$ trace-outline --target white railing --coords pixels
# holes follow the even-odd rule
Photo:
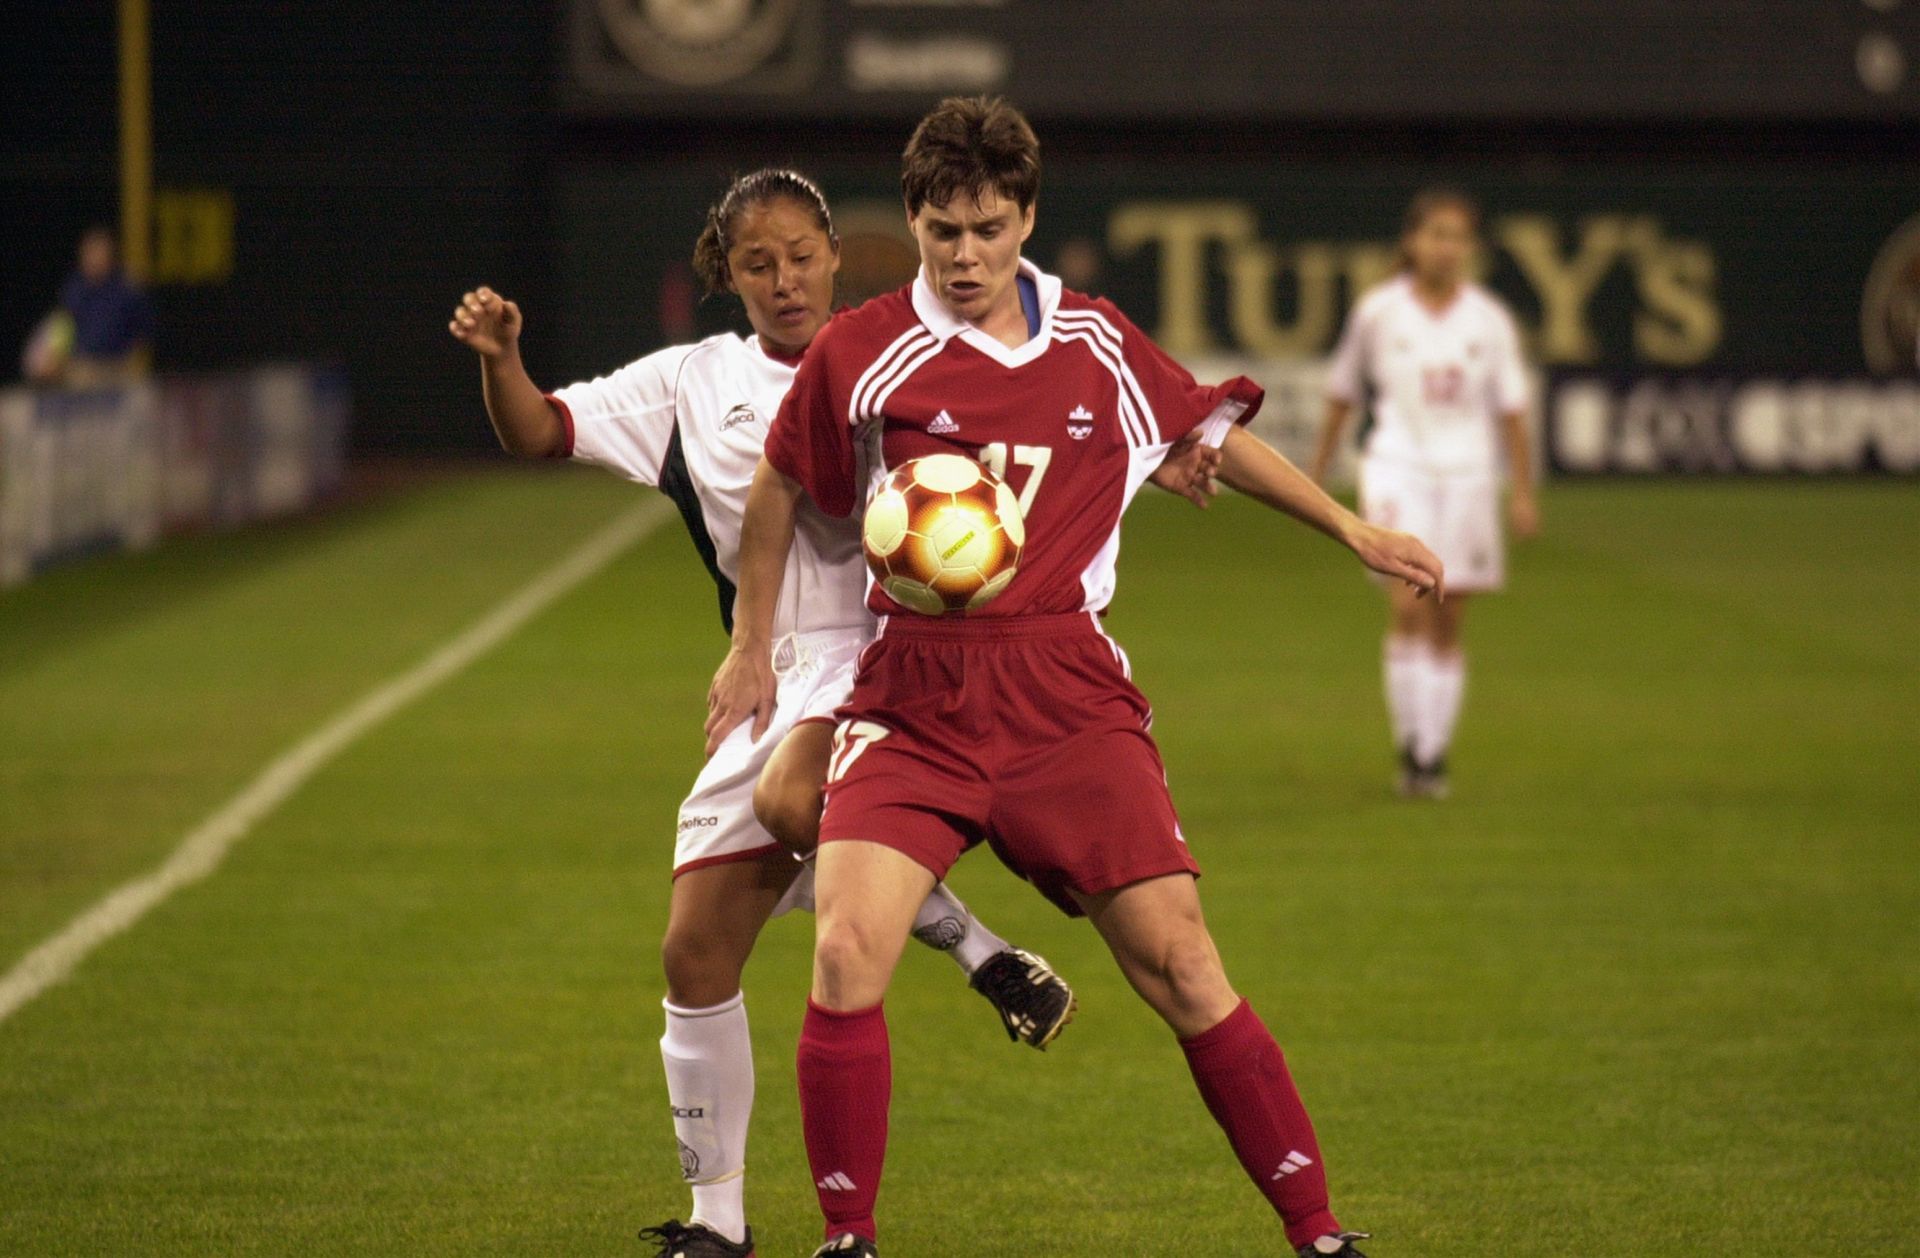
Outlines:
[[[125,386],[79,391],[0,390],[0,588],[20,583],[47,567],[91,553],[143,547],[170,533],[227,527],[304,510],[339,487],[351,405],[344,376],[336,370],[286,363],[215,376],[166,377]]]

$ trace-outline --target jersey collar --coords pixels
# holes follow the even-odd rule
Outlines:
[[[940,301],[922,271],[916,275],[911,294],[914,311],[922,324],[942,342],[958,337],[982,353],[1006,366],[1019,366],[1032,361],[1045,351],[1051,339],[1053,317],[1059,304],[1063,286],[1059,279],[1042,271],[1024,256],[1019,261],[1020,272],[1033,282],[1041,306],[1038,332],[1020,346],[1010,347],[982,332],[954,314]]]
[[[1437,309],[1429,305],[1420,294],[1417,284],[1410,274],[1404,273],[1400,276],[1404,299],[1434,322],[1444,322],[1462,309],[1471,288],[1471,282],[1463,280],[1445,305]]]
[[[766,361],[776,364],[790,371],[795,370],[804,356],[804,350],[801,354],[789,356],[775,351],[763,342],[756,332],[744,338],[755,352]]]

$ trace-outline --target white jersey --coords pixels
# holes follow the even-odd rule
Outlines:
[[[657,487],[673,498],[718,589],[722,619],[730,631],[738,571],[738,547],[748,492],[762,453],[769,425],[793,379],[796,366],[767,355],[755,339],[730,333],[652,353],[606,376],[558,390],[548,397],[559,405],[569,433],[570,457],[612,470],[640,484]],[[802,500],[773,628],[775,637],[833,629],[871,629],[874,621],[865,608],[866,569],[861,550],[858,520],[830,518]]]
[[[1529,384],[1513,319],[1498,299],[1478,284],[1465,284],[1448,307],[1436,313],[1419,301],[1410,278],[1402,275],[1367,292],[1351,314],[1330,366],[1326,391],[1331,399],[1357,406],[1371,399],[1371,426],[1365,438],[1365,455],[1440,473],[1494,474],[1499,466],[1496,421],[1502,415],[1525,409]]]

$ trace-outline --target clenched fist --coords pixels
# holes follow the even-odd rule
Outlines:
[[[517,305],[484,286],[464,294],[449,323],[449,330],[454,337],[486,359],[497,359],[516,352],[518,338],[523,327],[522,315]]]

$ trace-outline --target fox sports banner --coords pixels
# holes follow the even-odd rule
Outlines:
[[[1744,377],[1665,375],[1614,378],[1574,374],[1556,378],[1548,398],[1545,417],[1552,470],[1562,475],[1696,473],[1920,475],[1920,379]]]

